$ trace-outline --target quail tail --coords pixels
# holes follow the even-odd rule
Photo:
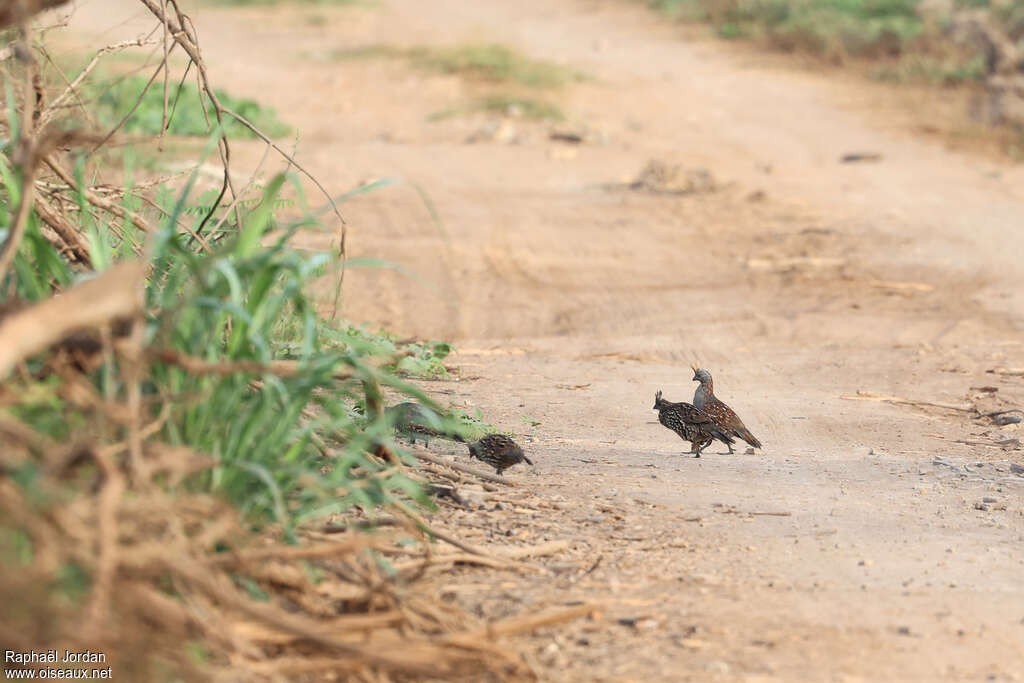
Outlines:
[[[762,446],[761,442],[746,428],[734,430],[734,434],[754,448],[761,448]]]

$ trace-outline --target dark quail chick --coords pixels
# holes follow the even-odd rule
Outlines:
[[[464,441],[462,437],[453,431],[445,430],[443,426],[441,416],[429,408],[414,402],[404,402],[386,409],[385,413],[393,423],[397,432],[410,440],[414,445],[417,438],[421,439],[425,444],[429,446],[429,438],[433,437]]]
[[[530,465],[534,465],[524,454],[521,448],[510,438],[502,434],[489,434],[477,441],[467,444],[471,458],[475,458],[494,467],[497,474],[501,475],[504,470],[521,462],[525,462]]]
[[[729,435],[740,438],[755,448],[761,448],[762,444],[745,426],[742,421],[732,409],[714,395],[712,377],[709,370],[694,368],[695,373],[692,381],[701,382],[694,395],[694,405],[703,410],[723,426]],[[729,445],[729,453],[733,452],[732,446]]]
[[[721,427],[717,422],[707,414],[689,403],[683,402],[674,403],[663,399],[660,389],[657,393],[653,408],[658,410],[660,423],[676,433],[684,440],[691,442],[691,452],[695,453],[696,457],[700,457],[701,451],[709,445],[715,439],[721,441],[731,448],[733,440]]]

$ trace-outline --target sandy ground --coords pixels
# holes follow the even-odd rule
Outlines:
[[[423,279],[385,270],[351,269],[346,278],[346,314],[409,335],[456,340],[461,379],[428,384],[442,402],[482,408],[492,422],[517,432],[537,467],[512,470],[512,498],[471,512],[443,510],[437,518],[479,544],[569,539],[571,550],[540,562],[545,572],[453,574],[451,597],[488,616],[590,600],[604,603],[598,616],[520,642],[545,680],[842,681],[1021,680],[1024,676],[1024,476],[1011,469],[1024,455],[996,441],[1021,436],[1018,426],[999,428],[955,409],[841,399],[861,391],[990,409],[1024,404],[1024,378],[987,371],[1021,366],[1024,337],[1024,168],[961,152],[911,132],[938,109],[907,115],[884,88],[839,76],[786,68],[749,50],[685,37],[678,28],[632,4],[587,0],[484,2],[384,0],[356,7],[192,8],[213,78],[236,94],[260,98],[301,131],[297,158],[338,193],[374,177],[405,181],[346,203],[350,255],[388,258]],[[551,96],[570,118],[555,128],[585,133],[580,146],[551,141],[550,126],[477,114],[429,122],[428,114],[458,105],[480,89],[456,76],[431,75],[394,60],[331,60],[331,51],[373,44],[448,45],[491,40],[582,70],[592,78]],[[676,401],[692,397],[691,361],[712,369],[718,390],[766,445],[756,454],[681,456],[686,444],[659,425],[650,407],[657,388]],[[74,33],[85,45],[139,32],[141,11],[125,0],[81,2]],[[659,194],[623,188],[652,159],[713,179],[689,194]],[[262,151],[255,144],[238,146],[239,162],[254,167]],[[877,162],[839,163],[851,151],[882,154]]]

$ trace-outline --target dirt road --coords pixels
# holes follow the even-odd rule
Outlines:
[[[969,394],[984,406],[1023,405],[1024,379],[987,370],[1022,365],[1024,169],[945,150],[938,142],[914,136],[877,86],[778,67],[742,48],[685,39],[676,27],[629,3],[576,0],[501,2],[383,0],[355,7],[197,8],[193,11],[213,77],[236,94],[258,97],[302,132],[297,158],[338,192],[370,178],[397,177],[406,181],[347,204],[351,255],[390,258],[432,284],[390,271],[352,270],[346,286],[346,314],[411,335],[455,339],[463,378],[429,385],[454,406],[481,406],[493,422],[518,432],[538,465],[509,473],[535,495],[474,513],[444,512],[445,521],[475,520],[475,543],[570,539],[572,550],[550,560],[546,575],[472,574],[475,588],[452,576],[452,598],[490,615],[587,599],[605,601],[601,617],[523,641],[546,680],[847,681],[1021,680],[1024,676],[1024,478],[1009,468],[1024,457],[995,443],[1022,434],[956,410],[839,398],[863,391],[963,406]],[[369,45],[449,45],[492,40],[586,72],[591,78],[553,96],[569,118],[560,128],[586,134],[580,146],[551,141],[549,125],[479,114],[434,121],[428,115],[458,105],[479,87],[458,77],[417,71],[401,60],[332,60],[331,51]],[[712,369],[718,390],[766,445],[756,455],[681,457],[684,444],[657,424],[651,406],[656,388],[675,401],[692,397],[691,361]],[[652,160],[679,166],[695,191],[669,195],[624,187]],[[79,8],[78,34],[92,41],[118,6],[139,15],[132,3],[90,1]],[[878,162],[840,163],[851,152],[882,154]],[[254,167],[261,151],[254,145],[237,153]],[[127,23],[116,30],[132,36],[141,24]]]

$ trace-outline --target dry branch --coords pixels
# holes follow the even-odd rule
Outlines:
[[[17,363],[53,345],[73,332],[96,327],[121,319],[130,318],[142,312],[145,267],[137,261],[126,261],[115,266],[96,277],[74,287],[59,295],[5,316],[0,323],[0,379],[5,378]]]
[[[419,459],[432,463],[445,466],[458,471],[468,473],[486,481],[498,483],[512,487],[516,486],[516,483],[503,477],[453,461],[426,453],[416,452],[413,454]]]

